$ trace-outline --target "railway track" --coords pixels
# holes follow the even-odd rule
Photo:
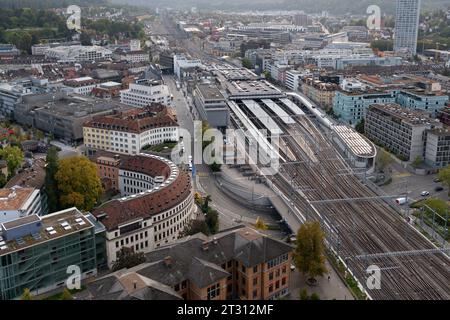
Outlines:
[[[435,248],[426,238],[414,229],[388,204],[367,187],[353,174],[339,174],[343,172],[352,172],[331,143],[312,122],[307,116],[296,118],[297,123],[288,127],[274,115],[274,119],[285,132],[295,132],[302,136],[300,145],[294,135],[283,136],[282,140],[297,157],[297,161],[292,163],[286,162],[281,164],[280,172],[271,181],[281,190],[292,199],[296,207],[309,218],[320,221],[326,231],[328,243],[336,250],[373,299],[424,299],[428,300],[443,299],[450,299],[450,258],[441,252],[402,256],[394,254],[376,257],[376,254],[384,253],[422,250]],[[371,290],[366,287],[366,280],[369,275],[366,271],[369,265],[377,265],[381,270],[381,288]],[[368,198],[369,196],[376,199],[357,201],[351,201],[352,198]],[[375,254],[366,259],[354,257]],[[317,150],[312,157],[311,150]],[[271,114],[270,110],[266,109],[267,114]],[[333,198],[337,202],[329,202]],[[328,200],[321,204],[320,200]],[[305,147],[305,143],[310,145]]]

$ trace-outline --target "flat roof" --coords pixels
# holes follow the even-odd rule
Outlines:
[[[262,97],[260,98],[269,97],[283,97],[284,93],[266,81],[264,80],[253,80],[251,81],[233,81],[228,84],[227,88],[230,95],[237,98],[242,97],[242,98],[249,97],[255,98]]]
[[[33,188],[2,188],[0,191],[0,211],[4,211],[19,210],[24,204],[32,194],[36,190]]]
[[[287,98],[283,98],[279,100],[284,104],[296,115],[305,115],[305,113],[301,110],[302,109],[290,100]]]
[[[374,145],[366,139],[360,134],[349,127],[345,125],[334,125],[333,129],[341,140],[349,147],[353,154],[357,156],[367,158],[376,156],[376,150]]]
[[[276,114],[277,114],[280,119],[286,124],[294,124],[295,122],[295,120],[284,110],[276,103],[272,100],[268,99],[262,99],[262,102],[268,107]]]
[[[210,84],[198,84],[197,87],[205,99],[211,99],[218,100],[216,99],[225,100],[225,98],[224,97],[216,85]]]
[[[414,125],[428,124],[435,123],[439,123],[439,119],[433,119],[430,114],[426,112],[421,110],[405,108],[397,104],[393,103],[387,104],[373,104],[369,106],[369,110],[376,109],[396,118],[403,120],[408,123]]]
[[[252,100],[242,100],[243,103],[264,126],[269,130],[271,134],[280,134],[280,136],[283,132],[275,122],[261,107],[256,101]]]
[[[6,254],[19,250],[21,250],[52,240],[88,229],[93,227],[93,224],[76,208],[74,207],[40,217],[43,226],[38,233],[26,235],[16,239],[8,240],[0,249],[0,256]],[[15,227],[32,222],[26,217],[15,221],[8,222],[7,224],[14,224]],[[28,218],[31,219],[36,219],[34,218]]]

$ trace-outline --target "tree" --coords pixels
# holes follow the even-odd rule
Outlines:
[[[267,230],[268,228],[267,224],[259,217],[257,217],[255,225],[255,227],[261,230]]]
[[[80,41],[82,45],[88,46],[92,44],[91,37],[86,32],[82,32],[80,35]]]
[[[355,130],[358,132],[362,134],[364,134],[365,130],[365,119],[361,119],[361,120],[357,125],[356,123]]]
[[[210,234],[214,234],[218,232],[219,228],[219,223],[218,212],[215,210],[209,208],[208,212],[206,214],[205,222],[208,227],[209,231]]]
[[[55,177],[58,170],[58,156],[57,149],[53,146],[48,149],[46,158],[45,177],[44,186],[45,184],[45,192],[47,196],[47,203],[49,212],[54,212],[58,211],[59,207],[59,199],[57,183]]]
[[[392,163],[392,159],[389,153],[384,150],[385,149],[380,149],[378,153],[378,155],[376,161],[380,170],[384,170],[387,167]]]
[[[305,222],[300,228],[297,233],[296,246],[294,253],[294,258],[296,266],[303,274],[308,275],[310,280],[311,280],[318,276],[322,276],[326,272],[324,250],[324,234],[318,221],[314,221],[312,222]]]
[[[201,207],[203,213],[207,213],[209,209],[209,202],[211,201],[211,197],[212,196],[208,195],[204,198],[203,203]]]
[[[419,167],[423,162],[423,158],[420,156],[416,156],[416,157],[413,162],[412,165],[414,167]]]
[[[312,293],[310,297],[310,300],[320,300],[320,296],[316,293]]]
[[[39,140],[43,140],[45,136],[43,132],[40,130],[36,130],[34,134],[35,139]]]
[[[449,197],[450,195],[450,166],[449,166],[445,168],[440,170],[438,176],[441,181],[442,179],[442,183],[448,186],[449,188]]]
[[[23,293],[21,297],[21,300],[33,300],[33,298],[31,294],[30,289],[26,288],[25,288]]]
[[[145,262],[146,261],[145,256],[143,252],[134,252],[132,248],[124,247],[123,246],[117,254],[117,258],[115,262],[113,263],[112,270],[115,271],[125,268],[129,268],[128,269]]]
[[[60,300],[73,300],[73,297],[69,290],[66,288],[64,288],[64,289],[61,296]]]
[[[191,220],[187,226],[180,235],[180,238],[187,236],[192,235],[199,233],[204,233],[202,234],[209,235],[209,230],[208,226],[205,221],[206,220],[201,220],[195,219],[197,220]]]
[[[24,159],[24,157],[23,153],[21,149],[15,146],[6,146],[6,147],[0,150],[0,154],[2,158],[2,159],[6,160],[8,168],[9,175],[14,175],[16,171],[21,165]]]
[[[209,166],[212,172],[220,172],[221,170],[221,164],[219,164],[215,161]]]
[[[97,169],[95,164],[89,161],[86,157],[81,156],[77,156],[64,159],[59,161],[58,171],[55,176],[59,197],[59,202],[62,207],[67,207],[74,206],[82,210],[90,211],[100,199],[103,190],[100,179],[97,173]]]
[[[253,66],[252,65],[251,61],[247,58],[243,58],[242,61],[242,65],[243,67],[248,69],[252,69]]]
[[[2,188],[6,185],[7,181],[7,177],[2,173],[0,173],[0,188]]]
[[[299,296],[301,301],[302,300],[309,300],[309,296],[306,288],[305,288],[301,290]]]

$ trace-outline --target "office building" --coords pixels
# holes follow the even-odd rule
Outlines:
[[[216,85],[210,84],[197,84],[196,88],[194,91],[194,103],[199,115],[202,120],[207,120],[211,127],[220,128],[226,128],[229,123],[229,111],[226,102],[226,100],[222,94],[219,90]]]
[[[425,163],[434,169],[438,169],[445,168],[450,165],[450,130],[448,126],[443,126],[442,128],[438,128],[432,129],[426,131],[426,137],[425,158],[424,156]]]
[[[150,80],[146,79],[136,80],[136,83],[130,83],[129,88],[120,92],[121,102],[127,105],[138,107],[143,107],[148,106],[153,103],[157,103],[169,106],[172,104],[173,97],[167,85],[163,84],[159,81]]]
[[[24,217],[35,214],[40,216],[42,213],[41,200],[40,193],[39,189],[29,188],[11,187],[13,188],[4,188],[0,189],[0,223],[11,221],[19,218]]]
[[[75,45],[71,46],[61,46],[50,48],[45,51],[45,56],[48,58],[54,59],[60,62],[72,62],[95,61],[99,61],[106,60],[112,58],[112,51],[100,46],[88,46]]]
[[[368,108],[365,120],[365,134],[369,139],[393,153],[402,160],[407,161],[413,161],[418,157],[423,158],[425,153],[426,131],[432,129],[440,128],[443,125],[436,119],[432,119],[429,114],[422,111],[404,108],[397,104],[373,104]]]
[[[178,126],[176,117],[171,108],[161,105],[152,105],[154,106],[139,108],[134,108],[96,117],[91,120],[84,123],[83,128],[83,135],[85,146],[90,148],[125,154],[138,154],[143,147],[151,145],[155,145],[170,141],[178,141]]]
[[[418,35],[421,0],[396,0],[396,16],[395,25],[394,52],[403,53],[409,56],[415,55],[417,50],[417,41]]]
[[[97,275],[96,231],[93,223],[76,208],[71,208],[40,217],[36,215],[32,215],[1,224],[0,261],[0,295],[2,300],[19,298],[23,293],[24,289],[28,288],[34,296],[65,286],[68,278],[73,271],[68,272],[68,266],[79,266],[81,279]]]

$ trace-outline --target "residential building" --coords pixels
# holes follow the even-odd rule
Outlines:
[[[417,43],[419,23],[421,0],[396,0],[396,11],[394,47],[395,52],[405,53],[410,56],[415,55],[417,50]]]
[[[97,272],[97,254],[96,249],[95,228],[92,222],[76,208],[71,208],[40,217],[36,215],[31,215],[1,224],[2,239],[0,249],[0,295],[2,300],[19,298],[23,293],[24,289],[28,288],[34,296],[65,286],[68,277],[73,270],[67,268],[75,266],[79,267],[80,275],[82,280],[88,277],[95,276]]]
[[[155,81],[146,79],[142,79],[137,81],[136,83],[130,83],[129,88],[120,92],[121,102],[128,105],[136,107],[144,107],[149,105],[153,103],[158,103],[169,106],[172,104],[173,97],[167,85],[163,84],[159,81]]]
[[[84,123],[83,128],[83,139],[86,147],[96,149],[125,154],[138,154],[143,147],[150,145],[155,145],[170,141],[178,141],[178,125],[176,116],[169,107],[161,105],[153,105],[149,107],[135,108],[95,117],[91,120]]]
[[[178,241],[170,245],[152,251],[146,254],[147,262],[130,269],[120,271],[97,280],[87,286],[89,293],[87,299],[104,299],[110,297],[119,300],[131,295],[132,299],[148,299],[152,297],[159,299],[177,299],[182,298],[186,300],[221,300],[232,299],[253,300],[272,300],[286,296],[290,293],[289,283],[290,283],[293,247],[287,244],[264,235],[253,229],[241,226],[237,226],[209,237],[199,234]],[[124,284],[123,276],[135,279],[137,286],[130,290]],[[143,294],[150,291],[151,295],[147,298]]]
[[[39,189],[29,188],[11,187],[13,188],[4,188],[0,189],[0,223],[11,221],[19,218],[35,214],[40,216],[42,213],[41,200],[40,193]]]
[[[397,94],[396,102],[404,107],[411,109],[417,109],[426,111],[430,113],[433,117],[437,116],[439,111],[446,106],[449,101],[449,96],[440,91],[429,91],[419,88],[410,88],[406,87],[399,90]]]
[[[369,41],[369,32],[366,26],[344,26],[342,30],[342,31],[347,33],[348,37],[349,42],[360,42]]]
[[[142,50],[128,51],[130,50],[121,50],[119,49],[114,52],[113,57],[121,61],[126,61],[134,63],[143,62],[150,62],[150,55],[149,53]]]
[[[302,12],[293,16],[293,24],[299,26],[307,26],[311,25],[312,21],[311,19],[306,13]]]
[[[438,119],[444,124],[448,126],[450,126],[450,106],[447,106],[438,111]]]
[[[15,45],[11,44],[0,44],[0,61],[3,60],[11,60],[13,59],[20,54],[20,52],[16,47]]]
[[[313,77],[306,77],[301,80],[301,89],[304,94],[309,98],[326,110],[330,110],[333,105],[333,101],[336,91],[340,88],[337,84],[330,82],[325,82],[318,79],[314,79]]]
[[[14,113],[14,117],[17,122],[22,125],[27,125],[45,132],[53,134],[56,138],[68,141],[80,141],[83,137],[83,124],[96,116],[109,114],[117,110],[125,110],[130,109],[130,107],[114,101],[109,101],[73,94],[69,94],[62,92],[56,92],[49,94],[33,94],[22,97],[22,102],[17,105]]]
[[[413,161],[418,157],[423,159],[425,154],[426,135],[426,131],[432,129],[441,128],[442,124],[436,119],[432,119],[429,114],[422,111],[408,109],[396,104],[373,104],[368,108],[365,120],[365,134],[369,139],[382,146],[393,153],[402,160],[409,161]]]
[[[186,171],[179,169],[173,162],[161,157],[141,154],[137,156],[126,156],[121,162],[118,169],[119,181],[119,188],[122,195],[128,195],[118,199],[109,201],[93,211],[93,215],[106,227],[106,248],[108,260],[108,266],[112,267],[117,258],[117,253],[124,247],[132,248],[136,252],[149,252],[160,246],[174,242],[194,216],[195,210],[194,198],[191,186],[190,174]]]
[[[226,128],[229,123],[229,110],[225,98],[215,84],[197,84],[193,95],[194,99],[194,103],[199,115],[202,120],[207,120],[211,127],[220,128]]]

